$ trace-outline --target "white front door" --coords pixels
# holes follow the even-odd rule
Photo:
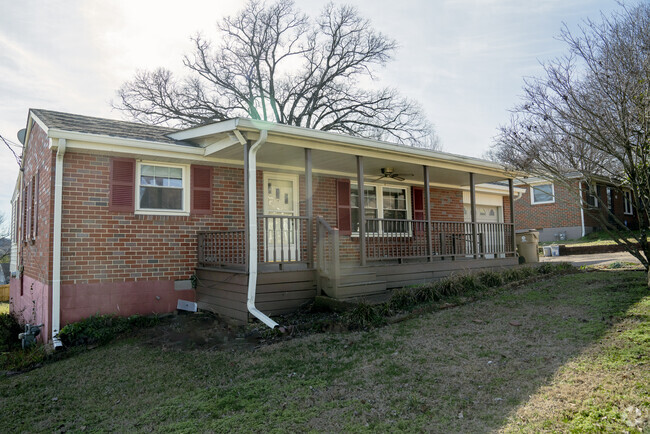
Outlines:
[[[290,218],[299,216],[298,193],[298,177],[293,175],[271,174],[264,174],[264,214],[268,216],[264,221],[265,245],[265,262],[278,262],[297,261],[300,257],[299,253],[300,225],[298,220]]]

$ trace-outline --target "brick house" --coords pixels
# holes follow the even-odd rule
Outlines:
[[[631,191],[604,178],[598,178],[591,191],[580,175],[569,176],[570,185],[563,185],[538,177],[517,180],[515,184],[525,192],[515,200],[514,207],[517,218],[516,230],[534,229],[539,231],[542,242],[576,239],[595,231],[601,230],[601,224],[595,216],[596,212],[605,215],[609,213],[631,229],[638,229],[638,221],[633,208]]]
[[[382,294],[392,287],[438,278],[458,270],[516,265],[512,206],[514,186],[506,170],[488,161],[308,129],[239,118],[182,130],[34,109],[28,114],[23,161],[12,204],[14,254],[12,258],[11,309],[29,323],[45,323],[45,340],[55,336],[61,326],[97,313],[146,314],[176,310],[178,300],[185,300],[236,321],[245,321],[252,315],[272,327],[276,325],[270,316],[292,310],[319,294],[342,299]]]

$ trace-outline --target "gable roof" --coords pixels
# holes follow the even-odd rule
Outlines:
[[[188,141],[176,140],[166,136],[179,130],[161,126],[155,126],[139,123],[80,115],[47,110],[39,109],[29,109],[35,116],[49,128],[67,131],[114,137],[148,141],[194,147],[199,146]]]

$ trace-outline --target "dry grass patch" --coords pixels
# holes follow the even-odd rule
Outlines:
[[[150,345],[132,337],[19,376],[0,378],[0,424],[7,432],[77,430],[90,429],[102,431],[208,431],[225,432],[382,431],[487,432],[517,422],[516,412],[553,381],[565,365],[572,364],[588,349],[598,352],[596,343],[629,319],[630,308],[646,296],[643,272],[594,272],[555,277],[499,292],[473,303],[429,313],[395,324],[358,332],[315,334],[251,350],[233,348],[226,351],[179,351]],[[623,405],[644,409],[644,401],[631,397]],[[517,429],[527,430],[527,425],[513,425]],[[589,364],[581,365],[588,376]],[[557,408],[568,409],[558,400]],[[636,348],[644,343],[634,340]]]
[[[605,336],[559,370],[550,384],[543,387],[523,405],[519,407],[504,428],[503,432],[517,432],[521,431],[586,432],[606,431],[611,432],[642,432],[650,428],[650,297],[646,297],[630,308]]]
[[[3,314],[8,314],[9,312],[9,303],[7,302],[0,302],[0,315]]]

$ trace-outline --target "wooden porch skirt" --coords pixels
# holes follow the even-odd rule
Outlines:
[[[453,273],[464,273],[488,269],[502,269],[518,266],[518,258],[513,257],[505,258],[481,259],[466,258],[454,260],[442,260],[430,262],[395,264],[372,264],[364,267],[342,264],[343,271],[340,282],[334,287],[325,285],[324,294],[342,300],[374,295],[395,288],[424,283],[444,278]],[[196,297],[199,308],[216,313],[225,319],[238,323],[246,323],[250,317],[246,306],[247,294],[248,274],[243,271],[200,267],[195,270],[198,278]],[[258,275],[256,305],[259,310],[270,316],[292,312],[313,300],[317,293],[318,276],[315,269],[284,271],[260,271]],[[364,282],[363,274],[368,276]],[[345,277],[351,277],[348,283]]]

